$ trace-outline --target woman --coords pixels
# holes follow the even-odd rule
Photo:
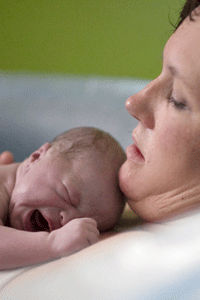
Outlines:
[[[133,211],[137,213],[142,218],[149,221],[155,221],[167,218],[200,206],[200,83],[200,6],[200,1],[187,1],[181,14],[181,19],[175,32],[168,41],[164,49],[163,56],[163,68],[161,74],[141,91],[137,94],[130,97],[126,102],[126,107],[129,113],[139,121],[138,125],[133,131],[133,144],[127,148],[127,160],[122,167],[119,174],[120,184],[122,190],[128,198],[128,202]],[[197,7],[195,11],[191,12],[194,7]],[[191,17],[186,17],[191,13]]]
[[[166,44],[163,55],[163,69],[159,77],[153,81],[137,94],[130,97],[126,102],[126,107],[129,113],[139,121],[138,125],[133,131],[133,144],[127,148],[127,159],[120,171],[119,175],[120,185],[122,190],[128,198],[128,203],[132,210],[145,220],[152,221],[161,220],[200,206],[200,90],[199,84],[200,78],[200,15],[199,0],[187,0],[181,13],[177,29]],[[13,158],[7,151],[0,156],[0,163],[12,162]],[[192,12],[196,7],[196,11]]]
[[[139,125],[133,130],[133,138],[134,144],[127,148],[127,160],[122,167],[119,175],[121,188],[128,197],[129,204],[133,210],[146,220],[159,220],[196,207],[200,205],[200,68],[200,17],[196,13],[200,12],[200,7],[192,15],[194,22],[187,17],[194,8],[200,5],[200,1],[190,1],[186,2],[178,28],[169,40],[165,48],[163,58],[163,69],[161,75],[139,93],[129,98],[126,102],[126,106],[130,114],[139,120]],[[138,231],[130,231],[106,240],[65,259],[32,269],[14,282],[3,290],[5,296],[16,295],[22,296],[19,287],[23,282],[23,291],[24,299],[33,292],[37,299],[43,299],[48,287],[48,294],[54,300],[59,293],[64,297],[68,294],[70,298],[99,299],[199,299],[199,264],[200,260],[199,249],[199,227],[195,228],[196,222],[188,227],[189,222],[180,224],[184,227],[177,228],[177,224],[167,229],[157,224],[148,232]]]

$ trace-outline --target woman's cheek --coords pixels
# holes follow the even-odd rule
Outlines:
[[[190,142],[190,138],[186,133],[186,132],[173,127],[174,126],[169,126],[171,127],[166,127],[160,135],[160,139],[159,137],[158,143],[160,146],[162,152],[166,154],[177,155],[177,153],[186,147],[188,147],[188,143]]]

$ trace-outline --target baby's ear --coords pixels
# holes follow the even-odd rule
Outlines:
[[[30,156],[30,161],[31,163],[38,159],[43,157],[51,146],[51,144],[49,143],[45,143],[45,144],[41,146],[38,150],[34,151]]]

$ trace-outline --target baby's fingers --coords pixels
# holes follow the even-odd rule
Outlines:
[[[98,234],[93,232],[89,232],[87,239],[89,245],[92,245],[98,242],[99,240],[99,232]]]
[[[84,220],[87,227],[88,231],[94,234],[98,237],[99,237],[100,233],[98,229],[97,228],[97,223],[94,219],[90,218],[83,218],[83,220]]]
[[[83,218],[82,221],[84,221],[88,234],[87,235],[87,240],[89,245],[91,245],[97,243],[99,241],[99,237],[100,233],[98,229],[97,228],[97,223],[94,219],[90,218]]]
[[[14,158],[12,153],[9,151],[5,151],[1,153],[0,156],[0,164],[9,164],[14,162]]]

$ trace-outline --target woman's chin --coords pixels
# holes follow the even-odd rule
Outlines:
[[[135,173],[130,166],[130,164],[128,160],[126,160],[124,164],[121,167],[119,171],[119,185],[121,190],[127,198],[133,199],[131,200],[134,201],[135,199],[134,195],[136,191],[135,181],[134,176],[135,178]]]
[[[125,161],[125,162],[121,167],[119,171],[119,185],[121,190],[124,194],[127,198],[128,197],[127,194],[128,185],[127,174],[126,167],[127,161]]]

